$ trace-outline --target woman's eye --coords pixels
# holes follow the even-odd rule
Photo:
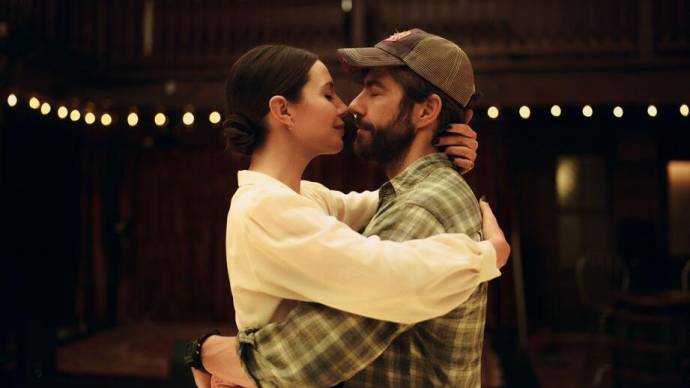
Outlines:
[[[326,94],[325,97],[329,100],[333,100],[334,98],[334,96],[332,95]]]

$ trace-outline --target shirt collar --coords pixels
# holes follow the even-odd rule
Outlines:
[[[240,187],[248,185],[255,185],[279,187],[287,189],[291,191],[293,190],[282,182],[270,176],[256,171],[248,170],[239,170],[238,173],[238,186]]]
[[[444,153],[435,152],[424,156],[416,160],[403,170],[399,175],[383,184],[380,190],[380,199],[392,195],[399,195],[412,188],[429,175],[433,171],[441,167],[452,167],[452,164]]]

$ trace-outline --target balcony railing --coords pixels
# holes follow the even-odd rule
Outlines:
[[[93,61],[98,71],[106,75],[125,75],[152,76],[174,74],[222,74],[238,54],[257,44],[272,42],[292,44],[313,50],[327,60],[334,60],[334,48],[355,43],[371,44],[397,30],[418,27],[447,37],[461,44],[481,66],[497,61],[560,59],[585,66],[592,61],[611,61],[623,66],[632,61],[681,61],[686,64],[690,57],[690,0],[581,0],[576,2],[565,0],[377,0],[353,0],[353,9],[347,13],[340,1],[296,0],[288,1],[248,0],[130,0],[108,1],[78,0],[5,0],[0,7],[0,22],[6,22],[10,42],[17,37],[43,43],[43,47],[62,50]]]

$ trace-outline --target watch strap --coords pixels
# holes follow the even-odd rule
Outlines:
[[[184,358],[186,364],[190,367],[198,369],[202,371],[206,372],[203,366],[201,359],[201,349],[203,344],[208,337],[215,335],[220,335],[219,330],[214,330],[204,334],[194,340],[187,343],[186,350]]]

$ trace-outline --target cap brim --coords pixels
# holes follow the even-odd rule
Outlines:
[[[383,50],[376,47],[365,47],[361,48],[341,48],[337,50],[339,61],[343,64],[346,69],[351,68],[361,68],[385,66],[402,66],[406,64],[403,61]]]

